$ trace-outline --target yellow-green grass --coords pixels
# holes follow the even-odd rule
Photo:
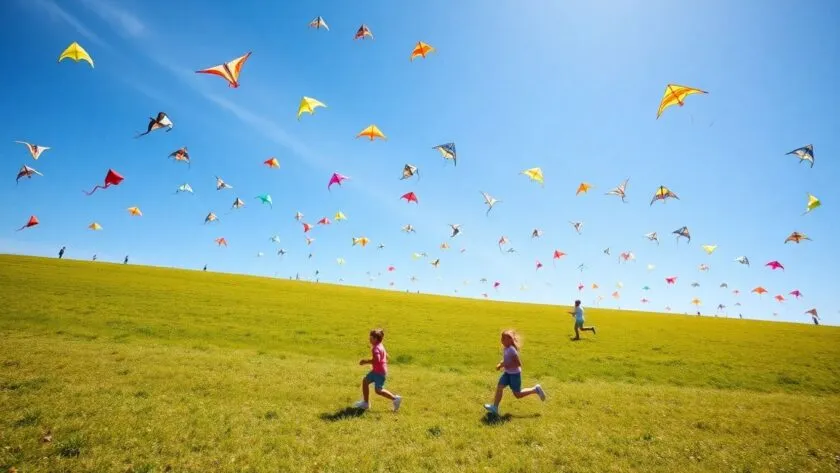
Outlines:
[[[840,328],[588,309],[586,322],[597,325],[599,334],[574,343],[569,308],[491,302],[200,272],[0,255],[0,471],[192,471],[498,471],[502,472],[563,471],[838,471],[840,461]],[[500,355],[499,331],[513,326],[523,334],[523,384],[542,383],[550,397],[542,404],[536,396],[516,400],[506,392],[500,419],[486,416],[481,404],[492,400]],[[374,397],[372,409],[361,415],[348,407],[360,397],[359,383],[366,370],[357,361],[369,355],[368,329],[384,326],[391,365],[386,387],[404,396],[403,408],[394,415],[387,400]]]

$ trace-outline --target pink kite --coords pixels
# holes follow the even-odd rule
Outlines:
[[[774,260],[775,261],[768,262],[765,266],[769,267],[773,270],[780,269],[784,270],[784,266],[779,262]]]
[[[797,299],[801,297],[802,297],[802,293],[797,289],[790,292],[789,295],[792,295]]]
[[[419,204],[418,198],[414,192],[409,192],[401,196],[401,199],[405,199],[408,203],[413,202],[417,204]]]
[[[97,185],[89,192],[84,193],[89,196],[93,194],[97,189],[103,189],[107,188],[112,185],[119,185],[124,179],[124,177],[112,169],[109,169],[104,180],[104,186]]]
[[[538,259],[536,262],[536,270],[538,270],[543,267],[543,265]]]
[[[785,300],[784,296],[780,295],[776,295],[775,297],[774,295],[774,299],[780,303],[784,302]]]
[[[330,187],[334,184],[338,184],[340,187],[342,183],[345,179],[346,180],[350,178],[348,177],[336,172],[337,173],[333,173],[328,184],[328,190],[330,190]]]
[[[309,232],[312,228],[312,225],[311,225],[307,223],[303,223],[302,222],[304,234],[305,233]]]
[[[20,231],[27,228],[33,227],[39,224],[40,223],[37,217],[33,215],[32,214],[26,224],[16,231]]]
[[[676,283],[677,277],[675,276],[671,276],[673,277],[666,277],[665,280],[668,285],[673,285]]]

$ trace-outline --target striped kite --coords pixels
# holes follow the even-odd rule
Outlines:
[[[679,197],[673,192],[665,186],[659,186],[658,190],[654,194],[650,202],[650,206],[651,205],[658,200],[662,200],[664,204],[667,198],[673,198],[679,200]]]
[[[657,119],[659,118],[665,109],[673,105],[683,106],[685,98],[689,95],[696,94],[707,94],[708,92],[698,89],[681,85],[673,84],[667,84],[665,91],[657,112]]]
[[[815,162],[814,157],[813,145],[810,144],[803,147],[793,150],[785,155],[794,155],[800,159],[800,163],[804,161],[810,162],[810,167],[813,168]]]
[[[221,77],[227,81],[230,88],[239,88],[239,77],[241,69],[251,54],[251,51],[245,54],[228,62],[205,69],[197,71],[195,73],[213,74]]]

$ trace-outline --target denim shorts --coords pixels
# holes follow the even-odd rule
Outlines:
[[[375,390],[379,390],[383,389],[386,379],[386,375],[381,373],[376,373],[371,371],[365,376],[365,380],[369,383],[374,383]]]
[[[509,386],[512,392],[517,393],[521,391],[521,373],[503,373],[498,382],[499,385],[504,386]]]

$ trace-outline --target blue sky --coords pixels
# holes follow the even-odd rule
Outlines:
[[[840,52],[840,3],[827,1],[784,3],[711,1],[687,10],[669,1],[514,2],[430,1],[419,7],[377,0],[363,6],[337,1],[231,3],[85,0],[21,0],[2,4],[6,25],[0,31],[10,64],[2,80],[5,144],[0,144],[0,159],[9,178],[0,195],[9,204],[1,214],[0,252],[52,255],[65,244],[70,258],[120,261],[127,253],[134,263],[278,276],[321,274],[321,280],[396,289],[509,300],[567,304],[577,296],[591,306],[601,294],[600,306],[693,312],[692,298],[699,297],[710,315],[721,302],[744,317],[809,322],[802,312],[816,306],[824,323],[838,324],[836,215],[838,163]],[[666,83],[684,84],[710,91],[654,117]],[[193,73],[251,51],[236,90],[220,78]],[[311,223],[342,210],[349,220],[311,231],[315,242],[307,248],[296,210]],[[78,41],[93,57],[97,67],[55,59],[71,41]],[[133,138],[159,110],[169,113],[175,129]],[[80,192],[101,182],[109,167],[125,175],[124,183],[88,197]],[[304,94],[319,99],[329,107],[296,121],[297,105]],[[812,169],[785,152],[813,143],[817,163]],[[444,161],[432,146],[452,141],[458,146],[458,166]],[[671,188],[681,200],[647,205],[660,183]],[[373,143],[353,137],[373,122],[389,137]],[[438,48],[428,59],[408,60],[418,39]],[[35,162],[15,139],[53,147]],[[629,176],[628,203],[603,194]],[[169,153],[185,145],[190,149],[192,167],[166,159]],[[10,183],[23,163],[34,167],[45,176]],[[517,173],[538,165],[546,174],[543,188]],[[398,180],[405,162],[420,167],[421,180]],[[807,191],[819,196],[824,206],[803,217]],[[325,186],[334,170],[353,178],[328,192]],[[814,239],[799,245],[782,243],[794,229]],[[480,190],[502,200],[487,217]],[[374,41],[352,40],[362,22],[373,30]],[[676,243],[671,232],[687,224],[693,241]],[[496,241],[507,235],[518,254],[500,253]],[[308,29],[308,22],[321,14],[331,31]],[[368,248],[350,247],[353,235],[371,238]],[[41,226],[15,233],[33,213]],[[618,264],[618,253],[633,250],[636,262]],[[254,199],[263,192],[273,195],[273,210]],[[407,191],[417,192],[419,206],[398,200]],[[195,195],[173,195],[185,181],[195,189]],[[595,185],[587,195],[574,196],[581,181]],[[463,233],[450,241],[449,223],[462,224]],[[784,273],[763,267],[771,259],[784,263]],[[282,169],[267,169],[261,162],[277,156]],[[216,192],[216,174],[235,188]],[[221,222],[203,225],[207,212],[219,213]],[[661,245],[647,242],[644,233],[659,232]],[[761,298],[748,292],[760,284],[770,292]],[[246,201],[246,208],[229,211],[236,196]],[[741,254],[750,257],[751,268],[732,262]],[[129,206],[140,206],[143,218],[128,217]],[[552,267],[553,249],[569,254]],[[711,257],[700,249],[703,244],[719,245]],[[213,239],[224,236],[230,247],[218,249]],[[86,229],[93,220],[105,227],[100,233]],[[664,277],[678,275],[677,286],[665,286]],[[545,231],[541,240],[529,238],[534,227]],[[410,254],[423,250],[430,258],[414,261]],[[568,222],[585,222],[580,236]],[[796,288],[805,296],[797,301],[787,294]],[[790,299],[782,305],[772,300],[777,293]],[[609,296],[623,282],[618,301]],[[400,232],[410,222],[418,233]]]

